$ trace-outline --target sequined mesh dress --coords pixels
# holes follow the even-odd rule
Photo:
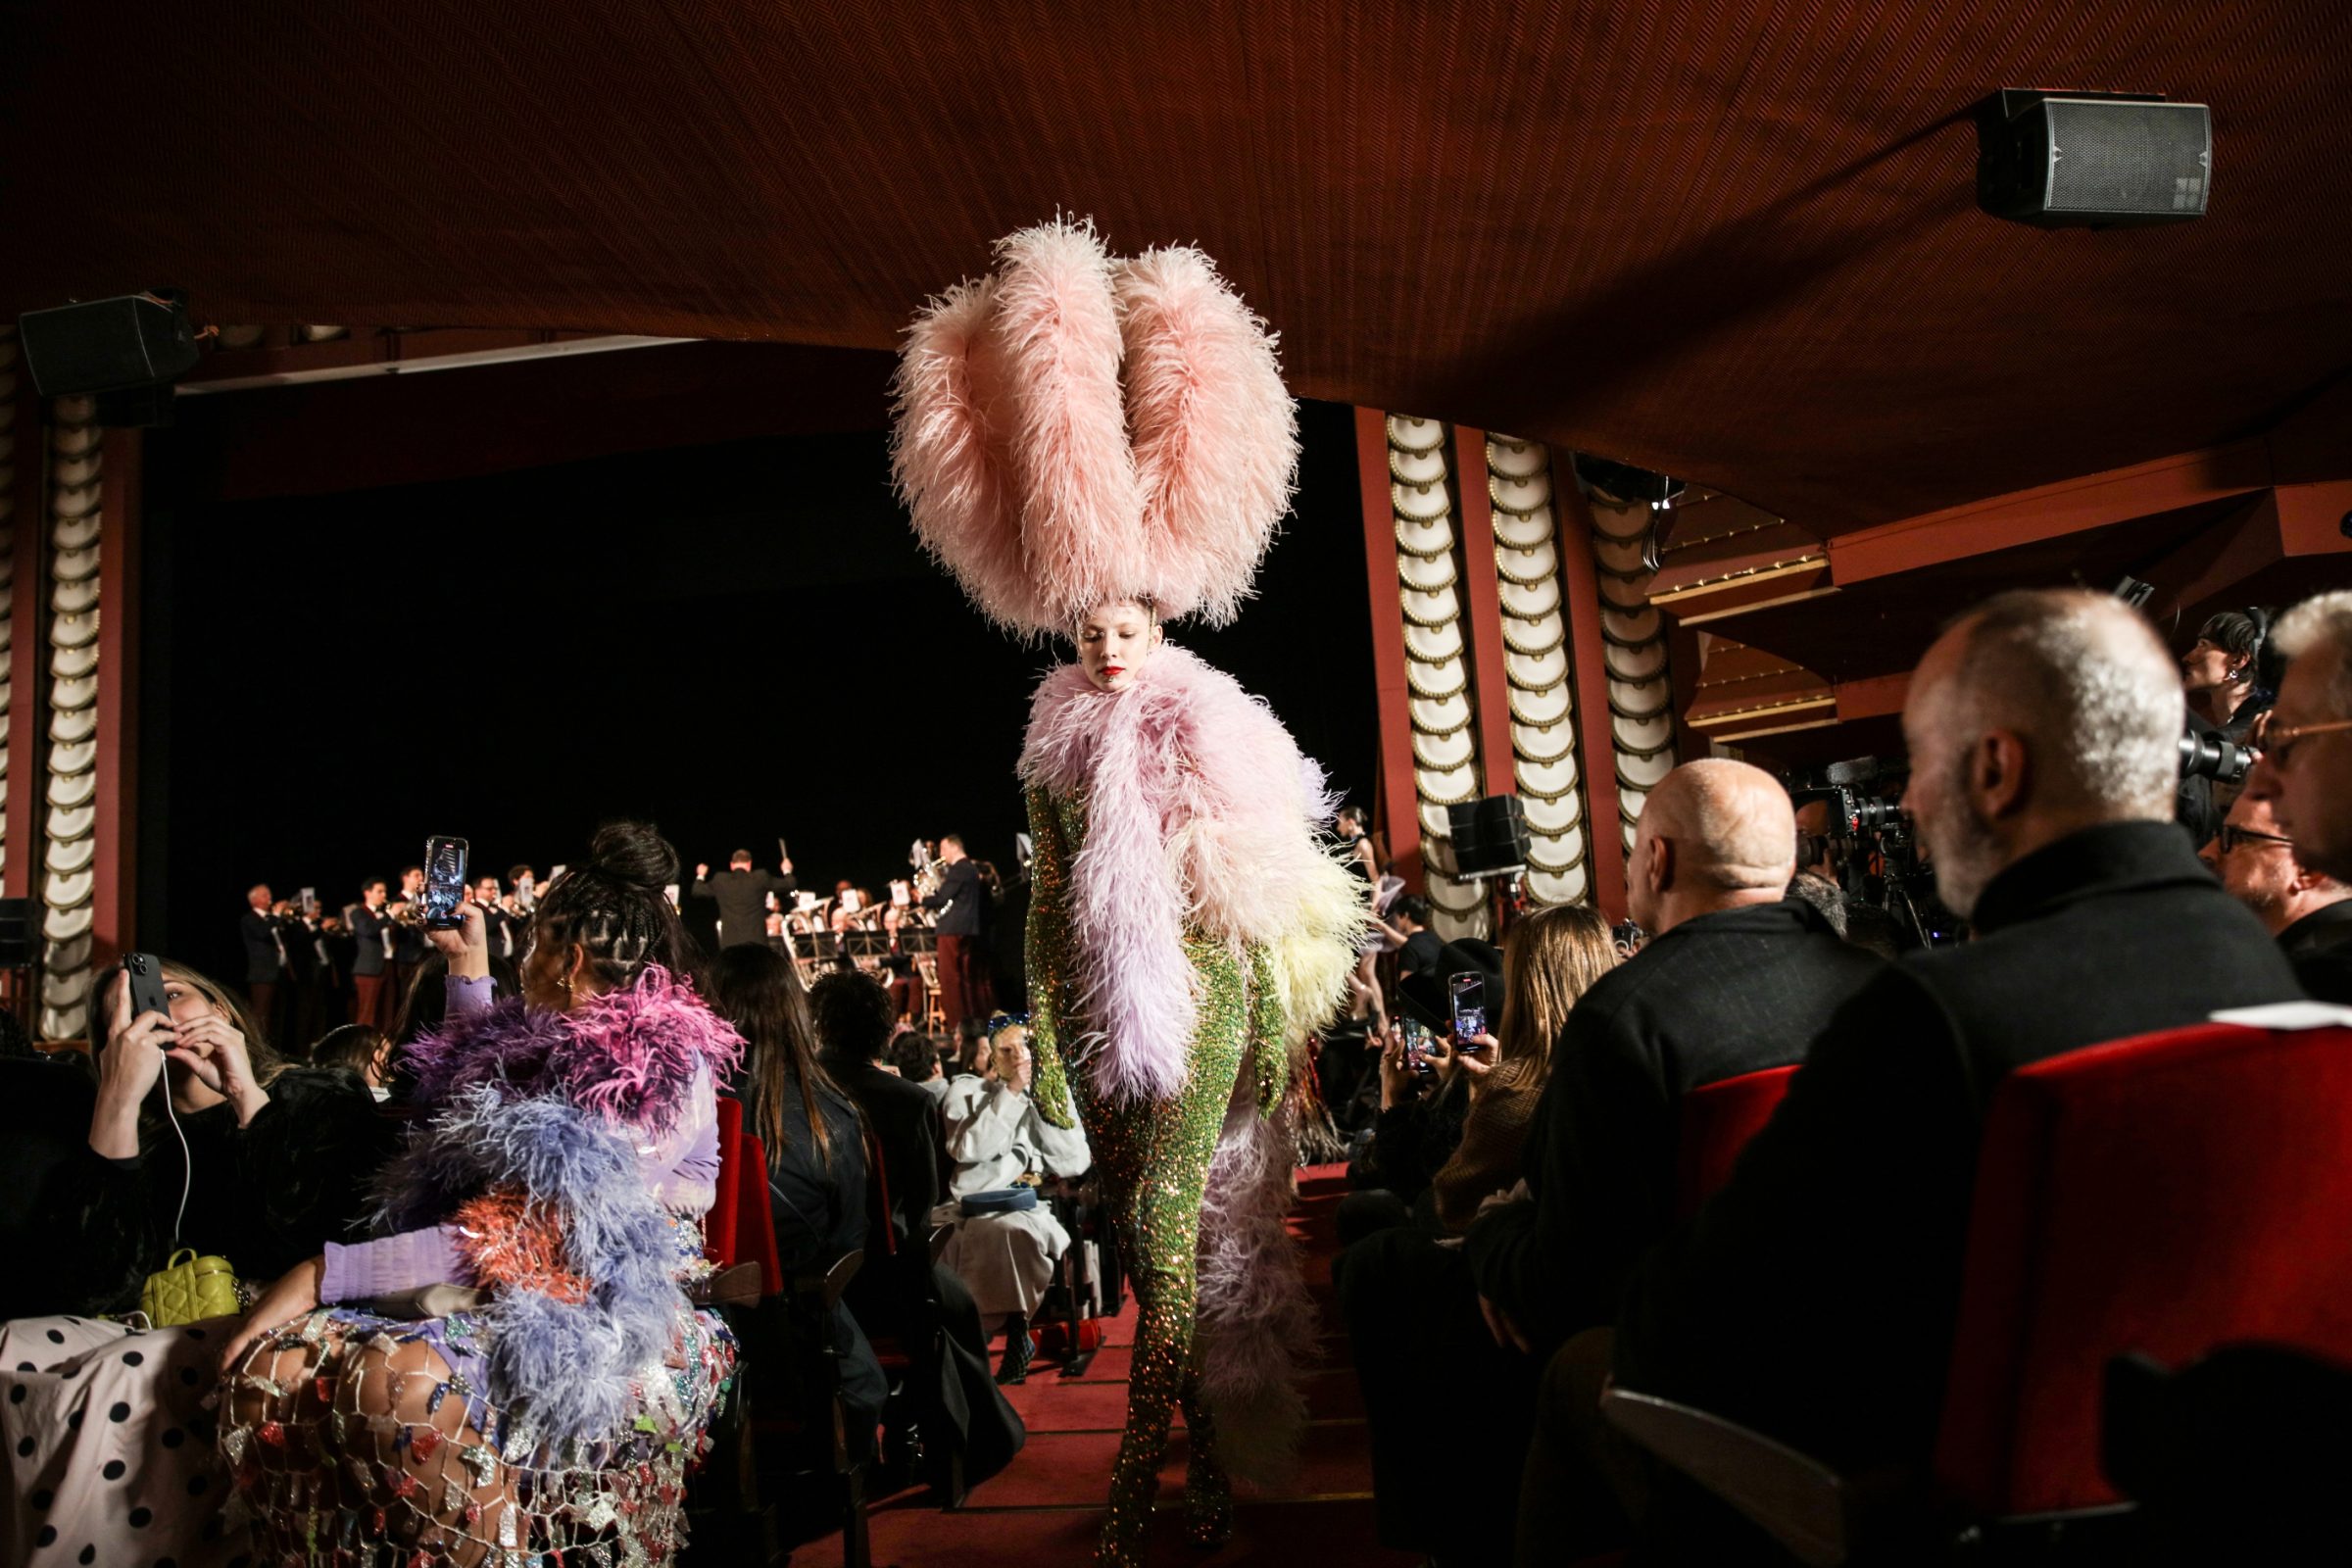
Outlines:
[[[328,1563],[586,1564],[613,1568],[667,1562],[682,1539],[682,1486],[734,1371],[734,1344],[715,1314],[692,1307],[682,1289],[704,1273],[701,1223],[717,1174],[714,1079],[740,1044],[684,985],[652,968],[639,983],[567,1014],[527,1013],[517,1003],[485,1012],[466,982],[452,981],[452,1027],[417,1046],[423,1117],[383,1184],[391,1236],[327,1252],[321,1307],[259,1339],[226,1382],[220,1446],[237,1483],[231,1513],[249,1516],[269,1561]],[[450,1310],[426,1292],[455,1286],[486,1293],[476,1305]]]

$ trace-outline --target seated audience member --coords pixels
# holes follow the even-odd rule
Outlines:
[[[1070,1238],[1052,1210],[1037,1200],[1036,1187],[1047,1178],[1083,1176],[1093,1161],[1082,1128],[1058,1129],[1042,1117],[1030,1097],[1032,1065],[1025,1023],[1002,1018],[992,1039],[992,1067],[986,1076],[956,1080],[943,1104],[947,1154],[955,1163],[950,1179],[951,1200],[937,1216],[956,1227],[942,1259],[966,1285],[984,1323],[1003,1320],[1007,1341],[998,1382],[1021,1382],[1031,1358],[1029,1325]]]
[[[2292,841],[2279,831],[2273,800],[2244,795],[2235,802],[2217,836],[2200,852],[2228,892],[2257,916],[2286,954],[2306,991],[2315,999],[2352,1005],[2352,887],[2305,864]]]
[[[745,1037],[745,1054],[737,1087],[744,1103],[745,1129],[760,1138],[765,1148],[774,1229],[781,1265],[789,1274],[823,1269],[835,1258],[864,1247],[868,1232],[865,1148],[857,1107],[818,1062],[814,1029],[797,966],[791,959],[761,946],[740,945],[723,948],[711,970],[711,1005]],[[837,1303],[833,1323],[834,1343],[841,1359],[842,1390],[855,1436],[868,1444],[881,1416],[888,1386],[877,1356],[846,1303]]]
[[[1914,955],[1886,969],[1822,1031],[1778,1113],[1743,1152],[1727,1187],[1634,1271],[1616,1325],[1571,1342],[1546,1372],[1542,1424],[1523,1487],[1522,1549],[1556,1538],[1564,1445],[1623,1455],[1600,1436],[1595,1402],[1602,1373],[1613,1364],[1617,1384],[1718,1411],[1842,1470],[1927,1464],[1943,1392],[1984,1105],[2010,1069],[2098,1043],[2200,1021],[2216,1010],[2299,997],[2292,970],[2261,925],[2205,873],[2172,820],[2183,705],[2178,670],[2146,622],[2113,597],[2079,591],[2001,594],[1953,624],[1927,653],[1910,683],[1902,720],[1912,769],[1905,799],[1945,905],[1974,923],[1975,942]],[[1665,1475],[1636,1461],[1615,1468],[1653,1474],[1646,1513],[1661,1552],[1697,1549],[1687,1537],[1720,1528]]]
[[[2280,619],[2275,641],[2289,662],[2276,703],[2254,734],[2263,754],[2247,779],[2246,794],[2271,803],[2278,829],[2293,841],[2301,862],[2341,882],[2352,883],[2352,590],[2323,594],[2294,608]]]
[[[1540,909],[1513,926],[1505,944],[1501,1008],[1494,1033],[1455,1042],[1453,1054],[1468,1088],[1468,1104],[1458,1147],[1431,1181],[1439,1225],[1449,1233],[1466,1233],[1483,1200],[1511,1187],[1520,1175],[1522,1150],[1550,1069],[1552,1048],[1579,999],[1618,962],[1605,918],[1588,906],[1570,905]]]
[[[1507,1460],[1428,1488],[1425,1444],[1429,1430],[1477,1430],[1499,1455],[1520,1455],[1533,1422],[1537,1356],[1581,1329],[1609,1321],[1624,1278],[1644,1248],[1668,1231],[1675,1211],[1680,1097],[1693,1087],[1800,1059],[1813,1031],[1879,970],[1879,961],[1838,941],[1815,907],[1782,896],[1792,876],[1796,838],[1788,796],[1767,773],[1742,763],[1703,760],[1674,770],[1647,796],[1628,867],[1630,910],[1650,938],[1635,956],[1601,971],[1564,1016],[1517,1171],[1528,1197],[1493,1205],[1472,1223],[1463,1254],[1442,1252],[1396,1233],[1345,1254],[1339,1282],[1371,1421],[1376,1505],[1384,1544],[1488,1562],[1508,1558],[1519,1478]],[[1382,1314],[1417,1324],[1421,1337],[1402,1341],[1381,1330]],[[1578,1521],[1595,1540],[1608,1534],[1610,1512]]]
[[[821,975],[808,995],[824,1069],[857,1104],[878,1143],[890,1202],[889,1222],[901,1247],[923,1245],[930,1213],[942,1197],[938,1165],[938,1102],[931,1094],[879,1065],[890,1044],[895,1024],[887,991],[869,975],[851,968]]]
[[[1434,1229],[1435,1213],[1431,1182],[1458,1149],[1470,1105],[1468,1083],[1451,1043],[1439,1036],[1429,1040],[1421,1067],[1409,1061],[1404,1023],[1392,1023],[1380,1040],[1378,1065],[1379,1104],[1362,1156],[1350,1164],[1349,1177],[1356,1189],[1342,1200],[1334,1218],[1340,1243],[1347,1247],[1389,1227],[1410,1223],[1418,1212]]]
[[[1816,906],[1783,895],[1792,877],[1795,835],[1789,798],[1771,776],[1745,763],[1707,759],[1679,766],[1647,797],[1628,869],[1630,914],[1649,936],[1640,953],[1600,978],[1578,1004],[1552,1055],[1542,1137],[1524,1170],[1531,1197],[1494,1209],[1472,1227],[1468,1249],[1478,1285],[1505,1338],[1544,1355],[1573,1333],[1611,1321],[1624,1280],[1642,1250],[1667,1233],[1675,1211],[1679,1100],[1684,1093],[1714,1081],[1800,1061],[1818,1029],[1884,967],[1875,957],[1840,942]]]
[[[94,1018],[106,1030],[81,1148],[50,1183],[74,1238],[62,1256],[23,1270],[81,1298],[49,1303],[74,1315],[21,1318],[0,1329],[10,1394],[0,1404],[0,1438],[10,1451],[24,1501],[44,1497],[41,1526],[98,1561],[215,1560],[234,1553],[220,1510],[230,1485],[209,1441],[210,1418],[200,1406],[217,1385],[220,1349],[233,1321],[138,1330],[84,1314],[137,1309],[146,1277],[169,1266],[174,1248],[226,1259],[240,1283],[264,1287],[327,1245],[352,1238],[369,1206],[368,1182],[390,1151],[393,1128],[350,1075],[283,1065],[239,999],[188,967],[166,960],[161,969],[168,1013],[132,1014],[128,987],[114,969],[94,988]]]
[[[928,1035],[909,1030],[899,1033],[888,1048],[891,1060],[901,1078],[921,1088],[939,1102],[946,1099],[950,1082],[943,1070],[938,1044]]]
[[[379,1183],[385,1235],[311,1258],[270,1286],[223,1349],[220,1449],[232,1465],[265,1560],[305,1560],[329,1525],[353,1561],[442,1557],[452,1562],[667,1559],[679,1536],[682,1481],[737,1362],[729,1336],[686,1295],[701,1266],[701,1225],[718,1179],[717,1085],[740,1057],[741,1038],[687,984],[688,941],[662,889],[676,878],[676,852],[646,824],[612,823],[597,832],[590,858],[556,880],[542,906],[520,999],[492,1006],[481,909],[461,905],[462,928],[431,934],[449,965],[447,1022],[410,1051],[416,1082],[410,1143]],[[444,1287],[485,1291],[480,1310],[443,1309]]]
[[[357,1075],[379,1103],[390,1098],[391,1061],[394,1047],[390,1038],[373,1025],[355,1023],[331,1029],[312,1047],[311,1065],[322,1069],[342,1069]]]

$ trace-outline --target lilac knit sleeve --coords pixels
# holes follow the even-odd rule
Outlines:
[[[322,1304],[369,1299],[439,1283],[466,1284],[471,1277],[457,1249],[455,1226],[438,1226],[351,1245],[326,1244],[320,1297]]]
[[[464,977],[450,975],[445,977],[445,1012],[448,1019],[488,1012],[494,1004],[493,980],[489,977]]]

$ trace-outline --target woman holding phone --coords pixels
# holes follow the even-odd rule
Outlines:
[[[25,1196],[51,1213],[59,1240],[47,1253],[24,1256],[18,1305],[62,1315],[13,1317],[0,1331],[0,1447],[12,1468],[14,1511],[0,1504],[0,1561],[38,1561],[42,1546],[61,1547],[57,1561],[200,1560],[225,1529],[219,1515],[230,1490],[208,1442],[196,1441],[230,1318],[161,1328],[94,1316],[139,1309],[144,1281],[168,1266],[175,1249],[227,1262],[239,1281],[266,1283],[326,1243],[350,1238],[364,1214],[368,1180],[392,1148],[392,1128],[352,1074],[285,1066],[235,996],[187,965],[136,954],[137,989],[121,967],[100,976],[94,1011],[106,1031],[95,1053],[96,1086],[86,1142]]]
[[[379,1179],[384,1236],[303,1261],[273,1285],[224,1346],[225,1396],[219,1443],[272,1560],[331,1550],[458,1563],[550,1557],[665,1562],[680,1540],[682,1479],[735,1365],[732,1339],[687,1293],[708,1275],[700,1230],[717,1173],[715,1087],[740,1055],[741,1038],[694,994],[682,927],[662,891],[677,875],[676,854],[650,826],[617,823],[598,833],[589,862],[562,875],[538,902],[519,1000],[492,1005],[480,909],[462,907],[463,927],[433,934],[449,960],[449,1021],[409,1048],[416,1114],[407,1148]]]

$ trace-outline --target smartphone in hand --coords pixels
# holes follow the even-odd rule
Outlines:
[[[422,902],[423,924],[429,929],[456,929],[463,926],[461,910],[466,898],[468,844],[462,838],[435,836],[428,840],[424,863],[426,885]]]
[[[122,970],[128,985],[131,1013],[133,1019],[147,1012],[159,1013],[169,1020],[172,1015],[165,990],[160,960],[153,955],[134,952],[125,955],[122,960]]]
[[[1448,982],[1453,1035],[1458,1042],[1488,1032],[1483,994],[1483,975],[1465,972],[1453,975]]]

